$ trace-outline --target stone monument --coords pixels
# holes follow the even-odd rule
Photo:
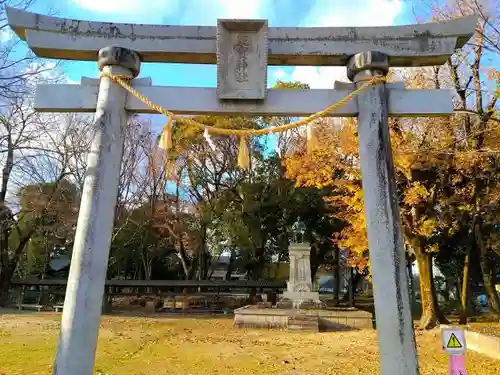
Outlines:
[[[292,307],[297,309],[302,308],[321,307],[322,304],[319,298],[319,293],[314,291],[311,274],[310,261],[310,255],[311,249],[310,244],[306,243],[304,239],[305,228],[302,222],[298,221],[294,226],[292,240],[289,250],[289,279],[287,282],[287,289],[283,294],[283,298],[278,304],[278,308]]]

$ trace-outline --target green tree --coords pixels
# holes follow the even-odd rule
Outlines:
[[[48,269],[48,264],[57,249],[64,249],[70,255],[77,219],[79,196],[76,186],[64,178],[57,186],[53,183],[34,184],[25,186],[19,191],[19,198],[21,209],[21,221],[23,226],[35,228],[26,246],[24,261],[26,266],[25,275],[30,276],[44,277]],[[22,263],[17,267],[23,267]]]

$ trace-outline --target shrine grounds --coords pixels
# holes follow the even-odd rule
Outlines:
[[[173,317],[146,317],[104,316],[102,321],[96,359],[96,375],[206,375],[210,374],[221,375],[328,374],[378,374],[378,353],[375,330],[316,333],[290,333],[282,331],[233,329],[231,317],[209,318]],[[12,313],[0,311],[0,375],[50,375],[58,334],[60,314],[52,313]],[[447,356],[441,351],[439,330],[424,332],[416,331],[421,375],[447,374]],[[491,375],[499,373],[500,362],[469,351],[466,358],[468,375]]]

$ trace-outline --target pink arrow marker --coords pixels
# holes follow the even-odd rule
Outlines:
[[[449,374],[452,375],[467,375],[467,373],[465,367],[464,359],[463,355],[449,355]]]

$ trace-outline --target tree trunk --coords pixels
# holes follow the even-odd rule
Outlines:
[[[462,296],[461,289],[461,284],[460,280],[458,280],[454,283],[454,287],[456,294],[456,300],[460,302],[461,300],[461,294]]]
[[[472,247],[468,246],[465,258],[462,285],[460,296],[461,306],[461,311],[459,320],[459,324],[467,324],[468,315],[469,311],[468,307],[469,287],[469,276],[470,262],[471,248]]]
[[[440,324],[449,324],[449,322],[440,308],[438,302],[433,273],[432,262],[433,259],[431,255],[430,258],[431,266],[430,273],[430,277],[432,290],[432,294],[434,299],[436,308],[436,313]]]
[[[409,292],[410,299],[410,307],[413,312],[413,308],[415,301],[415,288],[413,276],[413,271],[412,269],[413,261],[410,255],[407,258],[408,284],[408,286],[410,293]]]
[[[145,266],[145,280],[149,281],[151,280],[152,272],[152,261],[150,260],[148,260]]]
[[[12,276],[14,271],[10,269],[8,268],[10,267],[6,267],[2,269],[0,269],[0,307],[3,307],[7,305],[8,301],[9,293],[9,288],[10,290]]]
[[[350,268],[349,287],[349,306],[354,307],[355,303],[355,289],[357,286],[358,282],[355,278],[354,273],[354,268]],[[359,274],[355,275],[358,276],[358,275]]]
[[[228,281],[232,280],[231,279],[234,267],[234,250],[231,250],[230,258],[226,272],[225,280]]]
[[[487,249],[482,236],[480,225],[480,223],[477,223],[474,228],[475,242],[479,249],[480,261],[480,265],[483,276],[483,281],[487,296],[488,304],[490,308],[491,313],[496,315],[500,315],[500,300],[498,296],[497,292],[495,288],[495,281],[496,277],[495,272],[495,267],[491,267],[491,259],[489,258],[488,249]]]
[[[8,294],[11,283],[12,276],[13,276],[21,255],[25,248],[35,229],[30,228],[24,236],[20,237],[20,241],[16,248],[14,249],[12,257],[8,259],[7,249],[0,249],[4,253],[0,253],[1,260],[0,265],[0,306],[4,306],[8,300]],[[18,227],[15,228],[19,231]]]
[[[319,268],[319,264],[314,264],[316,265],[311,265],[311,281],[313,285],[315,284],[316,280],[316,275]]]
[[[262,274],[265,264],[265,260],[263,255],[264,253],[264,249],[260,249],[256,251],[257,257],[256,255],[257,260],[251,264],[248,270],[247,275],[250,280],[257,280],[261,279]],[[249,301],[252,305],[258,301],[257,293],[257,289],[251,287],[249,294]]]
[[[200,231],[201,241],[199,250],[198,263],[197,261],[198,268],[196,271],[198,281],[199,280],[206,280],[208,273],[209,269],[208,264],[208,259],[209,255],[207,249],[207,225],[203,224],[202,223]]]
[[[141,252],[140,254],[141,256],[142,266],[144,274],[144,280],[151,280],[151,274],[152,270],[151,265],[152,267],[152,262],[149,258],[148,250],[147,246],[142,246]]]
[[[335,262],[333,271],[334,281],[334,300],[336,305],[338,305],[339,301],[340,283],[340,250],[338,246],[336,246],[335,249]]]
[[[443,292],[441,292],[442,295],[446,302],[447,303],[449,303],[450,299],[450,289],[448,281],[445,281],[445,288]]]
[[[185,279],[187,280],[191,280],[193,275],[192,276],[194,267],[192,266],[196,261],[197,260],[193,260],[191,261],[188,257],[187,252],[184,246],[183,236],[181,232],[177,240],[177,256],[181,264]]]
[[[315,277],[315,275],[319,267],[318,254],[319,252],[318,245],[314,240],[310,240],[310,250],[311,248],[310,255],[310,268],[311,282],[314,283]]]
[[[363,279],[363,277],[364,277],[362,273],[358,272],[354,275],[355,268],[349,268],[349,272],[348,273],[349,275],[347,293],[345,293],[342,299],[343,303],[349,301],[349,303],[354,303],[355,293],[356,290],[359,284]]]
[[[420,288],[422,311],[420,322],[420,327],[423,329],[431,329],[439,325],[437,306],[435,295],[433,291],[432,270],[432,258],[430,254],[423,252],[415,251],[416,258],[419,270],[420,284]]]

